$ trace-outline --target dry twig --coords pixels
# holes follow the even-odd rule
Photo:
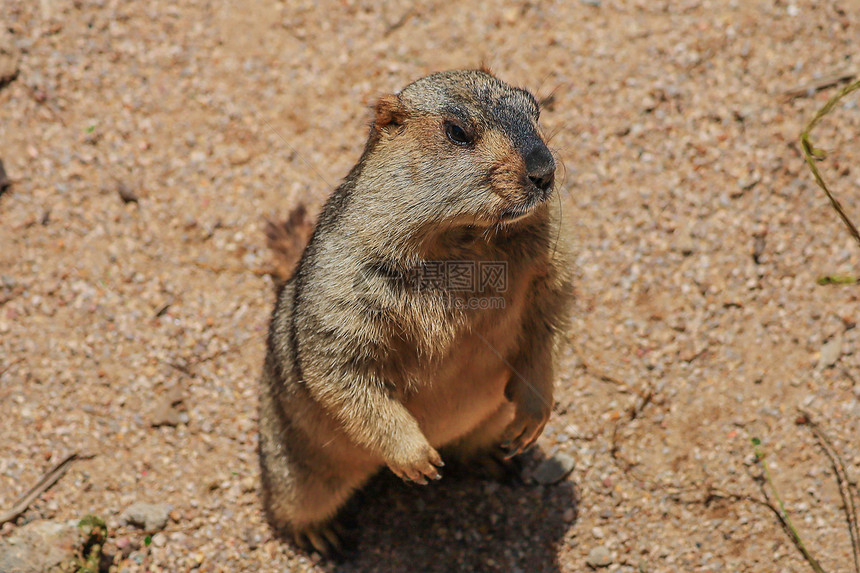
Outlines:
[[[11,369],[11,368],[20,363],[24,361],[24,359],[19,357],[11,362],[9,364],[2,368],[0,368],[0,376],[1,376]]]
[[[14,520],[28,509],[29,505],[39,496],[55,484],[67,470],[72,461],[79,458],[77,451],[67,456],[58,463],[47,473],[27,492],[17,500],[10,510],[0,515],[0,525]]]
[[[219,357],[232,352],[238,349],[236,345],[221,349],[214,352],[209,355],[198,358],[184,359],[184,364],[175,361],[163,360],[159,360],[164,364],[173,368],[181,372],[191,378],[193,378],[199,375],[192,369],[196,366],[213,360]]]
[[[805,425],[809,426],[816,438],[820,446],[831,463],[836,479],[843,506],[851,540],[855,571],[860,573],[860,530],[858,524],[857,510],[846,469],[840,454],[823,430],[812,418],[809,412],[798,408],[799,413],[803,416]]]
[[[625,382],[619,379],[605,373],[601,370],[596,368],[586,360],[584,352],[576,340],[571,340],[572,345],[575,352],[578,356],[584,370],[588,373],[602,381],[620,386],[623,392],[636,392]]]
[[[855,81],[842,89],[821,108],[807,125],[800,135],[802,151],[805,159],[813,174],[817,184],[823,189],[834,208],[856,241],[860,246],[860,232],[846,214],[842,206],[825,184],[815,164],[816,160],[824,159],[824,152],[815,148],[810,139],[810,133],[823,117],[827,115],[842,98],[860,88],[860,81]]]
[[[810,95],[827,88],[832,87],[846,81],[851,81],[858,75],[856,70],[850,69],[846,69],[830,73],[784,91],[784,96],[788,99],[793,99]]]
[[[771,476],[764,454],[760,448],[760,440],[754,437],[752,442],[755,449],[756,459],[763,469],[764,475],[764,479],[761,483],[762,492],[766,499],[766,504],[777,516],[783,528],[792,540],[797,549],[800,551],[815,573],[825,573],[818,561],[814,558],[806,547],[799,533],[793,524],[790,518]],[[778,504],[778,508],[773,504],[765,488],[765,483],[769,485],[773,494]]]

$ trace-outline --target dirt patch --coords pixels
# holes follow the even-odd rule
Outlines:
[[[304,202],[312,215],[361,154],[373,100],[435,70],[488,64],[503,80],[528,87],[547,102],[542,118],[565,170],[558,206],[575,238],[578,300],[558,384],[556,412],[538,446],[545,456],[561,451],[575,459],[575,469],[561,484],[512,486],[452,477],[425,489],[410,488],[383,475],[368,488],[358,512],[363,552],[345,570],[582,571],[589,557],[610,560],[609,571],[807,571],[807,565],[769,510],[736,496],[762,496],[751,438],[760,437],[775,484],[807,546],[828,572],[853,568],[849,535],[831,466],[807,427],[796,425],[797,405],[813,411],[841,453],[855,489],[860,475],[860,368],[857,285],[817,284],[822,275],[858,275],[860,253],[806,170],[797,138],[805,123],[837,87],[787,98],[784,93],[856,65],[858,11],[847,2],[593,2],[480,4],[323,2],[211,3],[10,0],[1,23],[20,54],[17,76],[0,91],[0,155],[11,183],[0,198],[0,504],[11,505],[49,466],[73,451],[95,456],[76,463],[18,522],[100,515],[128,551],[117,551],[116,571],[210,571],[329,570],[272,538],[260,514],[256,489],[256,386],[273,289],[266,270],[265,224]],[[815,145],[830,151],[822,172],[850,216],[860,221],[859,111],[854,94],[816,129]],[[119,518],[131,504],[146,502],[172,505],[170,521],[151,545]],[[176,394],[183,404],[165,425],[152,418]],[[839,353],[820,364],[821,348],[841,336]],[[137,199],[125,202],[116,191],[122,183]]]

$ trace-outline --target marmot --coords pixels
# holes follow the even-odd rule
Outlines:
[[[340,550],[340,538],[332,520],[354,491],[384,465],[404,480],[426,484],[428,479],[439,479],[444,456],[466,460],[502,451],[510,458],[531,446],[542,432],[553,405],[553,357],[572,294],[552,199],[556,165],[538,126],[539,105],[527,90],[511,87],[484,70],[440,72],[415,81],[398,93],[380,98],[361,159],[327,201],[293,275],[279,291],[270,326],[260,394],[259,444],[263,505],[273,528],[324,554]]]

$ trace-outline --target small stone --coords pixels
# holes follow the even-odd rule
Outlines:
[[[80,557],[85,539],[76,520],[58,522],[41,520],[29,523],[21,527],[12,535],[4,539],[0,539],[0,571],[20,573],[40,573],[44,571],[58,570],[63,564]]]
[[[602,539],[606,536],[605,535],[601,528],[597,527],[593,527],[595,528],[592,528],[592,535],[593,535],[595,539]]]
[[[842,354],[843,336],[841,332],[822,345],[818,365],[818,370],[823,370],[832,366],[836,363]]]
[[[603,1],[599,0],[580,0],[581,3],[589,6],[596,7],[600,7]]]
[[[608,567],[612,562],[611,554],[605,546],[597,546],[590,551],[586,559],[586,563],[593,568]]]
[[[251,476],[247,476],[241,480],[241,487],[243,492],[248,493],[256,491],[256,479]]]
[[[183,414],[181,406],[184,398],[181,388],[175,387],[167,391],[153,411],[151,418],[151,424],[153,427],[166,426],[174,426],[187,421],[187,416],[183,418]]]
[[[162,403],[154,410],[152,414],[151,425],[154,427],[167,426],[171,427],[176,426],[182,422],[181,412],[171,405]]]
[[[232,166],[239,166],[243,165],[247,163],[251,160],[251,154],[247,149],[243,148],[239,148],[231,154],[229,161]]]
[[[693,234],[692,226],[691,226],[681,230],[677,234],[677,239],[675,245],[676,249],[684,256],[691,256],[696,250],[696,243]]]
[[[163,547],[167,541],[167,536],[163,533],[159,532],[152,536],[152,544],[157,547]]]
[[[753,237],[753,250],[752,254],[754,262],[757,264],[761,264],[761,258],[765,250],[766,246],[766,235],[760,234]]]
[[[253,529],[247,529],[243,536],[249,550],[256,550],[259,546],[262,539],[260,535],[256,533]]]
[[[128,559],[131,554],[135,551],[140,548],[140,544],[132,540],[128,537],[123,537],[116,541],[116,545],[119,550],[121,554],[123,559]]]
[[[168,504],[157,504],[140,502],[132,505],[127,508],[123,514],[121,519],[127,524],[142,528],[147,531],[158,531],[162,529],[166,526],[172,507]]]
[[[562,518],[565,522],[569,523],[573,521],[576,515],[575,510],[572,508],[568,508],[562,513]]]
[[[117,186],[117,193],[124,203],[128,203],[132,202],[137,203],[139,202],[139,198],[137,194],[124,182],[120,182]]]
[[[19,71],[20,51],[13,40],[13,36],[4,25],[0,25],[0,88],[1,88],[16,78]]]
[[[538,466],[533,475],[534,479],[540,484],[545,485],[553,484],[558,482],[565,478],[574,468],[575,462],[573,458],[563,453],[558,453],[553,456],[545,460]]]
[[[10,187],[12,183],[7,174],[4,167],[2,160],[0,160],[0,196]]]

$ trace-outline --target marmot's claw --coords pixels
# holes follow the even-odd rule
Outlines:
[[[511,458],[524,452],[533,446],[538,438],[541,434],[549,416],[532,417],[520,416],[518,415],[505,432],[505,436],[501,445],[502,449],[506,450],[506,458]]]
[[[342,538],[343,530],[337,522],[331,522],[324,525],[313,527],[299,531],[293,532],[293,538],[297,546],[305,552],[310,552],[315,551],[325,558],[338,560],[347,556],[349,552],[346,548]]]
[[[427,445],[422,453],[417,457],[420,461],[412,460],[408,462],[389,462],[388,466],[393,473],[405,481],[426,485],[428,478],[435,480],[441,479],[441,475],[437,468],[444,466],[440,456],[436,450]]]

